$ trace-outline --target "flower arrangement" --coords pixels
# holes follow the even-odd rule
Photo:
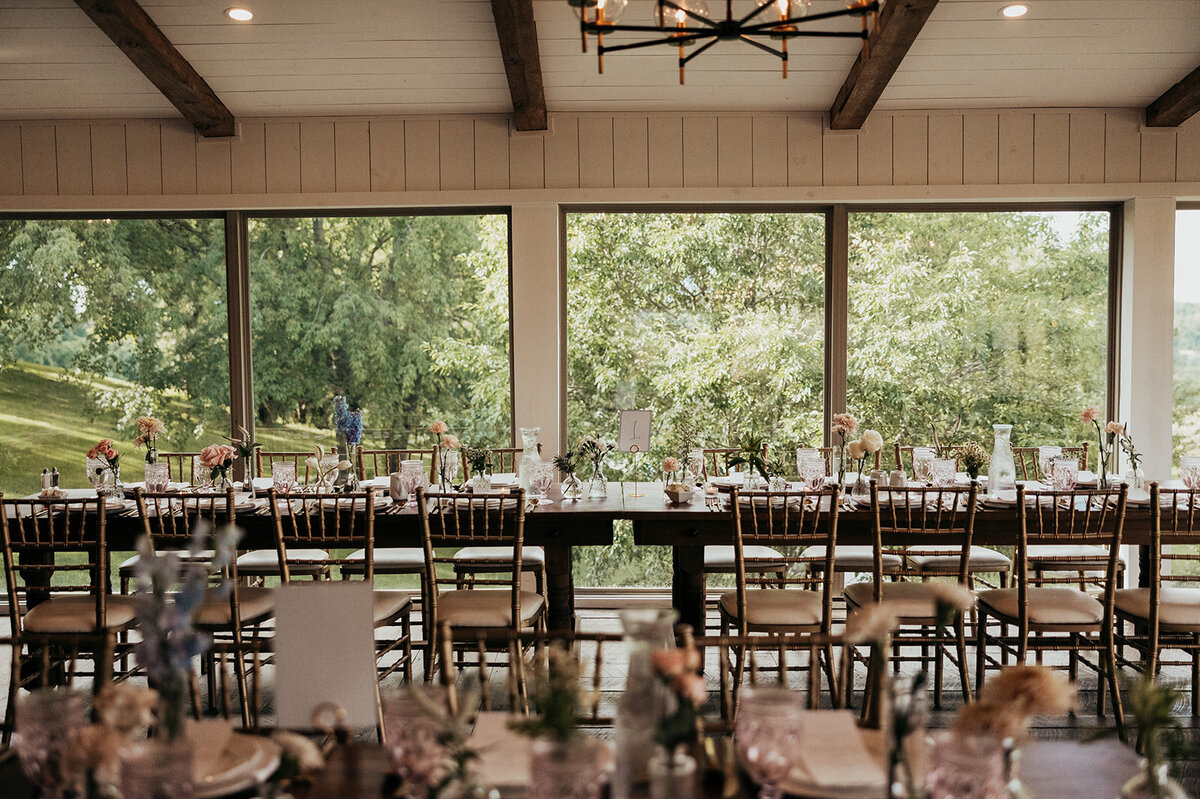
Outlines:
[[[113,440],[105,438],[100,440],[97,445],[90,449],[85,456],[89,459],[99,461],[100,465],[96,467],[96,476],[101,475],[104,470],[112,470],[115,474],[119,469],[120,453],[116,450]]]
[[[757,473],[769,481],[770,475],[766,459],[764,441],[761,436],[746,434],[739,437],[739,451],[727,457],[726,461],[729,466],[740,467],[744,466],[752,473]]]
[[[568,448],[565,452],[554,456],[553,461],[554,467],[563,475],[562,490],[564,497],[574,500],[578,499],[581,493],[581,483],[575,474],[583,457],[581,450]]]
[[[702,730],[702,707],[706,701],[708,693],[704,679],[700,675],[701,661],[699,653],[692,645],[684,648],[672,648],[655,651],[651,656],[651,664],[660,680],[668,686],[674,702],[674,710],[661,718],[654,738],[671,756],[681,747],[699,740]]]
[[[480,448],[463,447],[462,452],[463,458],[473,473],[477,475],[485,475],[491,471],[493,467],[493,454],[490,449]]]
[[[858,422],[853,415],[843,412],[832,417],[832,433],[838,437],[838,454],[837,481],[839,486],[843,484],[846,469],[847,449],[847,436],[851,436],[857,431]]]
[[[359,409],[351,411],[345,398],[337,394],[333,399],[333,420],[339,443],[343,443],[348,446],[356,446],[360,444],[362,436],[362,419],[363,411]]]
[[[74,729],[69,734],[70,746],[67,753],[73,772],[84,775],[85,787],[83,795],[89,797],[114,796],[119,782],[120,752],[131,743],[146,737],[155,722],[155,712],[160,702],[159,693],[151,688],[136,686],[129,683],[115,683],[104,686],[96,696],[94,706],[97,722]]]
[[[983,467],[989,463],[990,458],[981,445],[974,441],[969,441],[960,448],[958,457],[968,475],[972,480],[977,479]]]
[[[881,434],[874,430],[867,429],[863,432],[859,439],[850,441],[845,445],[845,449],[851,460],[855,462],[857,476],[854,488],[855,493],[862,493],[866,491],[867,485],[863,475],[866,468],[867,459],[871,458],[873,464],[875,454],[882,450],[883,442]]]
[[[427,694],[420,685],[412,685],[411,691],[421,710],[437,727],[437,743],[443,754],[441,761],[434,768],[432,773],[414,774],[404,780],[420,781],[423,785],[402,784],[396,792],[397,796],[414,796],[422,794],[413,792],[413,788],[427,788],[422,793],[432,799],[444,797],[456,799],[485,799],[490,792],[479,780],[476,770],[471,767],[472,762],[478,759],[478,754],[467,744],[472,727],[472,720],[479,705],[479,692],[464,693],[460,698],[458,713],[452,714],[442,704]]]
[[[1170,771],[1174,764],[1193,759],[1197,749],[1176,715],[1176,710],[1184,701],[1184,693],[1173,684],[1157,684],[1152,673],[1146,671],[1137,682],[1128,686],[1128,705],[1142,756],[1142,770],[1122,788],[1121,796],[1146,796],[1162,798],[1186,795],[1171,776]],[[1101,734],[1115,734],[1116,730],[1106,730]]]
[[[530,681],[530,693],[535,712],[530,717],[509,722],[509,728],[528,737],[545,739],[567,744],[579,735],[578,719],[587,713],[599,700],[598,694],[582,690],[581,670],[579,662],[562,643],[558,641],[548,649],[545,663],[540,661],[535,664]]]
[[[605,458],[611,452],[616,449],[616,444],[606,439],[589,436],[581,437],[578,449],[579,457],[591,462],[595,470],[599,470]]]
[[[457,436],[449,433],[449,427],[445,422],[437,421],[431,425],[429,429],[436,437],[436,447],[438,458],[440,483],[442,490],[446,490],[452,480],[451,476],[448,470],[447,455],[450,451],[460,450],[461,444]]]
[[[135,428],[138,434],[133,441],[134,446],[140,448],[146,446],[145,463],[152,464],[157,461],[157,450],[156,441],[159,435],[165,433],[165,425],[155,417],[149,416],[142,416],[135,419]]]
[[[669,456],[662,459],[661,467],[664,477],[665,484],[679,483],[679,473],[681,466],[679,459],[674,456]]]
[[[1064,714],[1073,709],[1075,701],[1075,689],[1065,675],[1045,666],[1013,665],[1004,668],[986,684],[978,701],[962,706],[951,725],[953,730],[968,734],[989,734],[1001,739],[1022,740],[1034,715]]]
[[[139,539],[136,569],[138,590],[135,599],[135,613],[140,639],[136,645],[137,662],[159,694],[158,728],[160,736],[170,740],[176,739],[183,733],[184,709],[188,694],[189,674],[194,658],[206,650],[211,638],[193,628],[194,611],[207,599],[219,598],[230,588],[226,581],[215,589],[210,589],[210,574],[223,571],[235,555],[240,533],[236,527],[228,526],[212,535],[212,560],[201,558],[209,531],[198,528],[189,545],[189,559],[184,559],[174,552],[155,553],[148,536]]]
[[[314,446],[314,453],[306,459],[306,465],[310,472],[316,473],[318,485],[332,487],[333,482],[339,472],[351,469],[352,465],[350,461],[345,459],[339,459],[331,466],[326,462],[324,449],[320,444]],[[331,455],[337,457],[337,449],[335,446],[331,451]]]
[[[1101,416],[1099,409],[1093,406],[1088,406],[1081,414],[1081,421],[1084,425],[1091,423],[1096,431],[1099,447],[1099,470],[1098,479],[1100,488],[1107,488],[1110,458],[1114,457],[1117,437],[1124,433],[1124,425],[1110,420],[1102,427],[1100,422]]]
[[[238,455],[237,449],[233,446],[224,444],[212,444],[202,449],[199,455],[199,461],[201,466],[209,470],[209,479],[213,485],[219,488],[226,486],[229,482],[229,471]]]

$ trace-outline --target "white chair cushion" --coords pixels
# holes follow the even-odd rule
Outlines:
[[[882,587],[882,604],[889,608],[900,623],[913,624],[935,624],[937,620],[937,605],[934,584],[917,582],[883,582]],[[845,588],[844,595],[848,604],[856,608],[861,608],[875,603],[873,582],[851,584]]]
[[[823,616],[823,605],[821,592],[791,589],[747,589],[746,594],[746,622],[749,627],[763,629],[803,628],[808,629],[820,626]],[[722,611],[731,618],[738,619],[737,591],[723,593],[719,601]]]
[[[1175,632],[1200,632],[1200,588],[1168,587],[1161,588],[1159,598],[1159,611],[1160,629]],[[1136,588],[1134,589],[1119,589],[1114,592],[1116,610],[1123,615],[1141,620],[1149,620],[1150,604],[1149,588]]]
[[[277,549],[268,550],[253,550],[238,557],[236,562],[239,573],[247,574],[263,574],[276,575],[280,573]],[[304,561],[323,561],[329,558],[328,552],[318,549],[288,548],[287,555],[290,572],[304,574],[318,573],[328,568],[323,564],[304,565]]]
[[[512,559],[513,551],[512,546],[472,546],[461,549],[453,555],[454,560],[504,562]],[[522,550],[522,566],[539,565],[545,565],[545,552],[543,547],[537,546],[524,546]]]
[[[453,627],[482,628],[501,628],[512,627],[511,592],[506,590],[453,590],[440,593],[437,598],[437,622],[447,622]],[[528,626],[544,607],[546,601],[540,594],[522,591],[521,596],[521,621],[523,627]]]
[[[95,597],[91,595],[80,595],[52,597],[27,611],[22,622],[24,630],[31,633],[68,634],[83,634],[96,632]],[[120,629],[130,624],[135,619],[135,607],[133,597],[110,594],[106,601],[106,630]]]
[[[243,625],[270,618],[274,612],[274,599],[272,589],[248,587],[240,587],[238,591],[239,614]],[[232,614],[228,595],[215,597],[210,595],[197,607],[194,619],[195,626],[199,628],[216,629],[229,628],[232,623]]]
[[[373,553],[375,573],[418,573],[424,570],[424,551],[420,548],[376,548]],[[361,573],[362,569],[361,563],[365,557],[365,549],[359,549],[349,554],[344,560],[340,567],[343,572],[354,573]]]
[[[412,604],[411,598],[407,592],[401,591],[378,590],[373,592],[373,610],[374,622],[377,627],[393,620]]]
[[[907,558],[913,566],[924,572],[944,574],[958,574],[960,547],[945,547],[943,555],[934,551],[944,549],[939,547],[919,547],[921,554],[908,554]],[[971,546],[968,557],[968,572],[1006,572],[1011,570],[1011,560],[1001,552],[980,546]]]
[[[869,546],[837,546],[834,553],[834,566],[836,572],[871,572],[873,568],[873,548]],[[819,559],[809,564],[811,568],[818,570],[822,568],[825,551],[825,546],[813,546],[805,549],[801,556],[805,558],[812,558]],[[882,564],[885,571],[900,569],[902,564],[901,556],[885,552],[882,556]]]
[[[1098,627],[1103,617],[1103,606],[1096,598],[1075,589],[1062,587],[1032,587],[1028,587],[1028,616],[1031,628],[1047,631],[1072,631]],[[991,589],[979,592],[977,596],[979,605],[987,609],[990,614],[1015,623],[1019,616],[1018,588],[1004,589]]]
[[[1041,571],[1101,571],[1106,568],[1108,553],[1106,548],[1092,545],[1032,545],[1028,547],[1027,557],[1031,566],[1040,566]],[[1124,560],[1120,559],[1120,564],[1124,566]]]
[[[743,546],[743,556],[751,561],[746,563],[746,569],[753,571],[768,571],[777,570],[786,566],[785,562],[779,562],[775,564],[764,562],[769,558],[784,558],[777,550],[764,546]],[[736,568],[735,553],[735,547],[731,545],[713,545],[704,547],[704,570],[731,570]]]

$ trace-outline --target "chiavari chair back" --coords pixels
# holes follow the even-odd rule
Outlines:
[[[431,484],[438,483],[438,449],[366,449],[360,447],[357,451],[357,466],[359,478],[365,480],[386,476],[399,471],[403,460],[418,460],[428,464],[428,478]]]
[[[894,458],[895,468],[909,475],[913,475],[913,449],[922,448],[938,451],[931,445],[902,445],[897,441],[894,446]],[[961,459],[963,451],[967,445],[942,445],[941,450],[945,453],[944,457],[953,457],[956,462],[956,471],[962,471]]]
[[[197,475],[195,471],[196,458],[200,456],[198,452],[158,452],[158,462],[165,462],[168,467],[168,479],[173,482],[186,483],[192,485],[197,484]]]
[[[295,466],[296,481],[301,484],[308,484],[316,480],[317,476],[309,467],[307,463],[308,458],[313,457],[315,452],[265,451],[256,448],[255,455],[254,476],[258,478],[271,477],[271,467],[276,463],[289,463]]]
[[[504,448],[493,448],[489,450],[492,456],[492,473],[515,473],[519,471],[520,461],[525,449],[518,447],[506,447]],[[464,459],[462,466],[464,481],[470,479],[471,474],[469,466]],[[540,457],[543,452],[543,445],[540,441],[536,448]]]
[[[1096,670],[1099,676],[1097,710],[1103,715],[1105,702],[1105,680],[1112,697],[1118,728],[1124,724],[1117,678],[1114,639],[1114,602],[1120,574],[1120,555],[1128,488],[1126,484],[1101,489],[1049,490],[1027,490],[1025,484],[1017,483],[1018,536],[1014,562],[1015,588],[986,590],[979,593],[977,635],[976,687],[981,690],[987,666],[999,665],[988,653],[990,643],[997,650],[1015,655],[1018,663],[1024,663],[1029,652],[1055,651],[1069,652],[1069,674],[1074,680],[1080,662]],[[1040,584],[1033,573],[1028,559],[1031,547],[1090,546],[1103,555],[1103,575],[1095,582],[1099,592]],[[1099,661],[1094,666],[1078,656],[1083,651],[1097,651]],[[1000,624],[1000,634],[993,634],[988,628],[989,616]],[[1003,634],[1009,626],[1016,627],[1015,638]]]
[[[426,679],[430,680],[437,667],[434,656],[441,651],[437,639],[442,623],[449,624],[453,642],[498,641],[508,634],[530,629],[544,630],[546,605],[544,596],[523,590],[521,578],[526,507],[524,491],[519,489],[513,493],[462,494],[426,491],[418,487],[417,500],[426,564],[426,593],[423,613],[426,621],[427,653]],[[440,557],[434,550],[435,539],[439,547],[503,547],[511,551],[507,572],[496,571],[475,579],[473,589],[457,588],[459,578],[453,575],[441,576],[438,567],[454,565],[454,557]],[[523,690],[523,676],[517,675]],[[454,589],[442,590],[452,584]]]
[[[111,596],[110,561],[106,538],[106,510],[104,498],[8,499],[0,496],[0,535],[2,539],[12,658],[4,733],[5,743],[11,735],[13,714],[18,688],[48,683],[53,670],[65,669],[65,680],[73,682],[77,660],[82,654],[93,661],[94,690],[98,690],[111,680],[118,633],[128,628],[134,620],[134,604],[129,597]],[[38,669],[26,669],[27,661],[39,664]]]
[[[1039,446],[1030,447],[1011,447],[1019,479],[1033,481],[1041,480],[1043,477],[1039,463]],[[1062,446],[1059,458],[1078,458],[1081,471],[1087,470],[1089,466],[1089,442],[1084,442],[1077,446]]]

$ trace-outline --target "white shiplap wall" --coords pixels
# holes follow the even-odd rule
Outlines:
[[[244,119],[234,140],[203,140],[180,120],[0,122],[0,208],[226,206],[218,197],[235,196],[249,205],[292,204],[303,198],[332,203],[369,202],[372,195],[420,194],[422,202],[439,202],[436,192],[455,202],[504,202],[514,189],[543,200],[630,200],[679,199],[695,188],[698,201],[775,198],[816,199],[832,196],[828,189],[863,188],[848,196],[881,199],[994,198],[1025,186],[1031,196],[1102,196],[1091,184],[1177,183],[1180,196],[1193,196],[1200,181],[1200,118],[1176,129],[1144,129],[1137,110],[1074,109],[875,113],[860,132],[828,131],[820,115],[660,114],[599,114],[553,115],[550,133],[513,133],[504,116]],[[827,191],[796,194],[786,188]],[[1047,192],[1035,187],[1073,187]]]

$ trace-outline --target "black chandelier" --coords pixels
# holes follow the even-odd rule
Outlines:
[[[653,24],[623,24],[619,22],[630,0],[567,0],[579,16],[583,51],[588,52],[587,36],[596,36],[599,73],[603,74],[603,57],[605,53],[662,45],[678,47],[680,85],[684,84],[685,68],[688,62],[705,52],[719,41],[743,41],[779,58],[782,63],[782,78],[788,77],[788,40],[796,37],[857,38],[862,40],[863,54],[867,54],[869,37],[878,20],[880,0],[850,0],[846,8],[820,13],[809,13],[813,0],[755,0],[754,7],[741,17],[734,17],[732,0],[725,0],[725,15],[723,19],[710,17],[706,0],[655,0]],[[852,30],[817,30],[806,27],[811,23],[841,17],[861,17],[861,26]],[[626,44],[606,45],[603,36],[617,32],[654,33],[656,37]],[[778,41],[778,47],[767,42]]]

